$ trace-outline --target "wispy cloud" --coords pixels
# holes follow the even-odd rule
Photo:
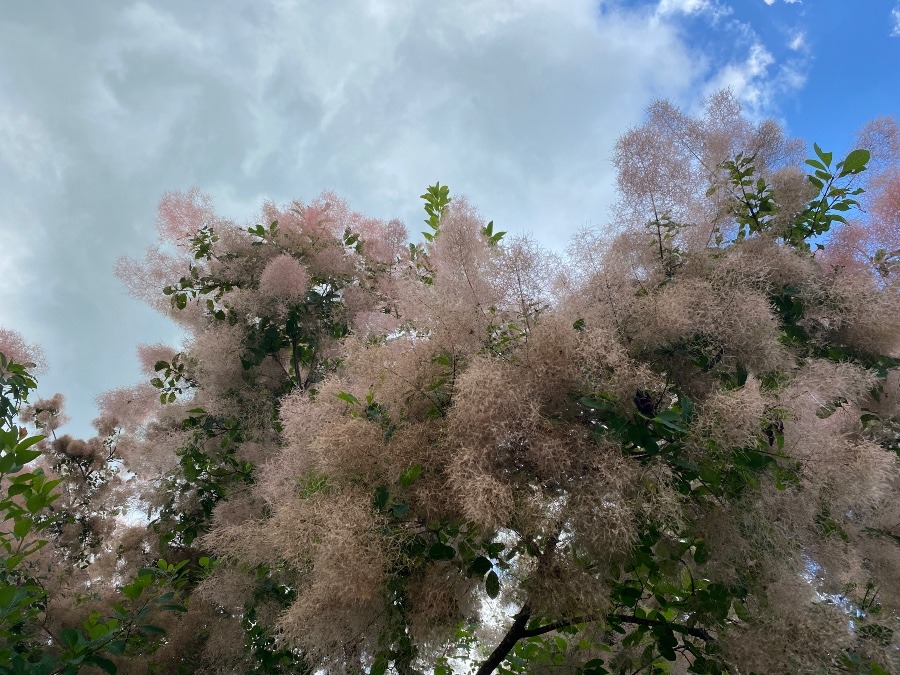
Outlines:
[[[731,89],[747,108],[751,115],[762,117],[772,113],[774,102],[785,95],[794,94],[804,86],[806,81],[805,59],[794,59],[779,63],[771,52],[760,41],[755,41],[750,46],[744,59],[730,63],[720,70],[716,76],[710,80],[706,87],[707,94],[726,87]]]
[[[692,14],[698,12],[705,11],[710,8],[711,4],[710,0],[660,0],[657,10],[660,15],[668,15],[676,13]]]
[[[27,331],[45,346],[52,366],[42,386],[71,393],[72,415],[86,432],[94,394],[140,376],[132,355],[136,343],[171,339],[173,329],[127,299],[111,272],[117,254],[139,253],[151,237],[155,203],[164,191],[198,186],[211,193],[225,215],[240,221],[252,219],[261,200],[309,199],[323,189],[333,189],[362,211],[417,222],[421,188],[438,179],[472,198],[488,216],[513,231],[532,231],[545,246],[561,246],[578,226],[603,220],[615,186],[608,159],[617,136],[636,122],[651,99],[665,96],[690,104],[717,70],[682,31],[677,19],[696,12],[712,18],[722,8],[715,0],[669,0],[665,16],[587,0],[524,0],[514,3],[466,0],[450,5],[425,1],[349,0],[345,2],[224,0],[212,9],[185,3],[123,2],[113,11],[88,5],[51,22],[31,3],[15,4],[0,23],[0,237],[7,244],[0,262],[0,323]],[[35,44],[53,43],[42,59],[18,58]],[[110,331],[110,316],[122,318]]]
[[[726,87],[729,88],[743,101],[755,110],[761,110],[769,100],[770,87],[767,77],[770,67],[776,62],[773,56],[761,43],[757,42],[750,47],[746,59],[741,62],[728,64],[708,86],[709,92]]]
[[[704,14],[715,20],[720,19],[731,14],[733,10],[728,5],[716,0],[659,0],[656,10],[657,17],[667,17],[680,14],[683,15],[691,15]]]
[[[892,28],[890,35],[892,37],[900,37],[900,5],[891,10]]]
[[[793,51],[805,51],[807,47],[805,32],[801,31],[797,31],[792,37],[788,43],[789,49]]]

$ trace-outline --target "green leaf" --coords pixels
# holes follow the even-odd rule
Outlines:
[[[169,611],[173,611],[183,613],[187,612],[188,610],[186,606],[179,604],[173,603],[171,604],[167,604],[161,605],[161,609]]]
[[[349,393],[343,391],[334,395],[340,399],[351,405],[360,406],[360,401],[356,397]]]
[[[678,646],[678,641],[671,629],[665,626],[655,627],[653,632],[657,639],[657,644],[661,655],[668,661],[676,661],[676,655],[674,648]]]
[[[408,512],[410,508],[409,504],[405,502],[397,502],[392,505],[391,510],[395,518],[403,518]]]
[[[44,495],[40,494],[34,494],[26,500],[26,507],[31,514],[36,514],[46,506],[48,502]]]
[[[97,654],[92,654],[85,659],[83,663],[87,665],[94,665],[110,675],[116,675],[117,671],[117,666],[111,661]]]
[[[479,556],[474,559],[469,568],[469,574],[472,576],[482,576],[493,569],[493,565],[489,559],[483,556]]]
[[[16,444],[16,451],[19,452],[24,450],[38,443],[47,437],[44,435],[34,435],[36,436],[31,436],[24,439],[20,442]],[[35,450],[36,454],[30,458],[33,459],[40,455],[40,452]]]
[[[865,170],[866,166],[870,159],[870,152],[865,149],[857,149],[850,152],[842,164],[842,175],[853,174],[859,173]]]
[[[106,651],[112,654],[116,655],[120,655],[124,653],[126,646],[126,640],[119,639],[108,643],[106,647]]]
[[[811,184],[819,190],[823,189],[824,185],[823,181],[813,175],[808,175],[807,177]]]
[[[60,643],[67,647],[73,647],[84,641],[83,636],[80,630],[71,627],[62,629],[60,636]]]
[[[585,663],[581,671],[582,675],[608,675],[610,671],[603,667],[603,660],[596,658],[590,660]]]
[[[630,586],[620,586],[614,589],[614,594],[625,606],[632,607],[636,606],[642,595],[642,590],[639,588],[634,588]]]
[[[814,150],[817,155],[822,161],[826,166],[830,166],[832,160],[833,154],[829,152],[827,153],[823,151],[818,145],[814,143]]]
[[[495,571],[491,570],[487,575],[485,579],[485,589],[487,594],[491,599],[495,599],[500,594],[500,583],[499,578]]]
[[[499,542],[493,542],[488,545],[486,550],[489,556],[496,558],[506,547],[505,543]]]
[[[29,533],[33,524],[31,520],[26,518],[16,519],[13,529],[14,534],[17,539],[22,539]]]
[[[696,545],[693,557],[695,562],[698,564],[704,564],[709,558],[709,551],[704,540],[699,540]]]
[[[24,466],[41,455],[40,450],[19,450],[18,447],[15,451],[16,462],[20,465]]]
[[[399,483],[404,487],[409,487],[420,477],[422,470],[422,466],[419,464],[413,464],[404,471],[399,478]]]
[[[682,413],[682,417],[685,422],[689,422],[693,414],[694,407],[692,401],[689,397],[685,396],[679,396],[679,403],[681,407]]]
[[[385,655],[381,654],[375,659],[368,675],[385,675],[389,664],[388,659]]]
[[[373,502],[375,508],[380,511],[386,508],[389,498],[389,491],[386,485],[379,485],[375,491]]]
[[[12,485],[8,488],[7,492],[10,497],[29,492],[32,490],[32,486],[27,483],[17,483]]]
[[[440,542],[434,542],[429,549],[427,555],[428,558],[434,560],[451,560],[456,556],[456,551],[452,547]]]

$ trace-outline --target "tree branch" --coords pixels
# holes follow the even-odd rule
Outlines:
[[[662,621],[626,615],[611,614],[604,617],[581,616],[555,622],[535,628],[524,630],[519,639],[537,636],[574,625],[585,623],[590,623],[602,620],[646,626],[665,626],[674,632],[695,637],[709,643],[715,639],[705,629]]]
[[[486,660],[482,664],[475,675],[489,675],[504,661],[506,657],[513,648],[519,639],[526,636],[527,632],[525,628],[531,615],[531,608],[526,603],[515,616],[514,621],[512,625],[500,643]]]
[[[502,663],[518,641],[524,637],[527,637],[529,632],[526,627],[531,615],[531,606],[526,602],[515,616],[513,623],[500,643],[476,672],[476,675],[489,675]],[[552,534],[548,538],[545,546],[539,557],[538,572],[540,572],[541,568],[548,564],[554,553],[558,542],[558,534]]]

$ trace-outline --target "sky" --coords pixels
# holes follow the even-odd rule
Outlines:
[[[128,296],[112,270],[119,255],[139,256],[155,236],[156,205],[163,193],[197,187],[212,196],[220,215],[251,225],[262,201],[309,200],[328,188],[370,216],[404,219],[411,232],[419,232],[423,216],[419,195],[436,180],[469,197],[501,230],[532,234],[543,246],[561,251],[578,228],[606,224],[614,194],[613,145],[655,99],[666,98],[687,110],[697,110],[706,95],[729,86],[754,118],[775,117],[793,134],[839,152],[850,149],[854,132],[874,116],[900,116],[900,0],[456,0],[299,0],[135,1],[0,0],[0,325],[44,347],[49,367],[40,380],[40,394],[65,393],[72,434],[88,436],[98,393],[140,381],[136,345],[181,340],[175,326]]]

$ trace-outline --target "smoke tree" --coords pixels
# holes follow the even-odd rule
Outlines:
[[[897,292],[854,270],[828,264],[813,255],[824,235],[855,205],[869,152],[853,151],[841,163],[817,147],[808,179],[795,147],[772,122],[754,125],[741,119],[731,98],[713,98],[704,119],[691,119],[665,104],[652,108],[647,124],[625,135],[617,149],[621,194],[618,233],[602,242],[585,234],[574,246],[567,271],[525,239],[499,245],[475,210],[462,200],[439,200],[439,189],[426,193],[430,240],[395,280],[394,324],[378,332],[347,335],[339,367],[312,390],[293,390],[279,405],[283,445],[256,474],[253,487],[219,505],[201,544],[219,556],[222,592],[241,570],[265,569],[292,590],[290,601],[274,620],[274,631],[312,665],[330,671],[415,672],[426,666],[445,673],[472,659],[480,673],[566,667],[593,672],[664,671],[672,662],[696,672],[811,669],[863,661],[884,669],[891,657],[891,619],[876,620],[875,606],[892,602],[891,493],[898,459],[875,429],[897,416]],[[825,593],[843,593],[872,619],[853,638],[840,603],[815,602],[809,574]]]
[[[896,262],[898,133],[886,119],[866,127],[856,149],[840,160],[815,145],[812,158],[774,122],[752,123],[727,92],[713,96],[698,117],[661,102],[615,146],[619,199],[606,232],[580,232],[564,257],[546,252],[529,239],[495,231],[467,201],[437,183],[426,190],[424,244],[408,244],[404,225],[365,217],[331,194],[285,208],[264,204],[257,223],[245,228],[219,217],[199,191],[166,195],[160,203],[159,241],[142,260],[122,259],[118,271],[133,293],[179,323],[186,338],[179,349],[153,344],[139,350],[149,383],[104,395],[95,440],[54,436],[62,417],[60,400],[40,400],[23,413],[50,437],[40,442],[46,474],[60,480],[54,524],[30,569],[46,581],[48,604],[37,611],[57,640],[65,626],[80,626],[82,651],[52,657],[128,672],[538,673],[887,672],[896,666],[898,598],[897,464],[900,421],[900,304]],[[85,571],[66,581],[46,572],[61,561]],[[119,622],[102,634],[107,615]]]
[[[166,632],[154,622],[163,613],[187,609],[177,603],[188,580],[181,573],[187,561],[172,566],[160,560],[154,569],[137,569],[133,554],[130,560],[120,554],[115,545],[123,540],[113,497],[123,494],[116,482],[115,435],[83,441],[64,436],[57,438],[55,432],[64,419],[61,395],[28,403],[36,385],[33,374],[43,360],[43,352],[27,344],[18,333],[0,328],[0,511],[2,522],[0,538],[0,673],[27,673],[35,675],[75,673],[86,667],[113,673],[118,669],[112,658],[148,658],[158,645],[157,636]],[[26,425],[35,426],[40,433],[30,435]]]

